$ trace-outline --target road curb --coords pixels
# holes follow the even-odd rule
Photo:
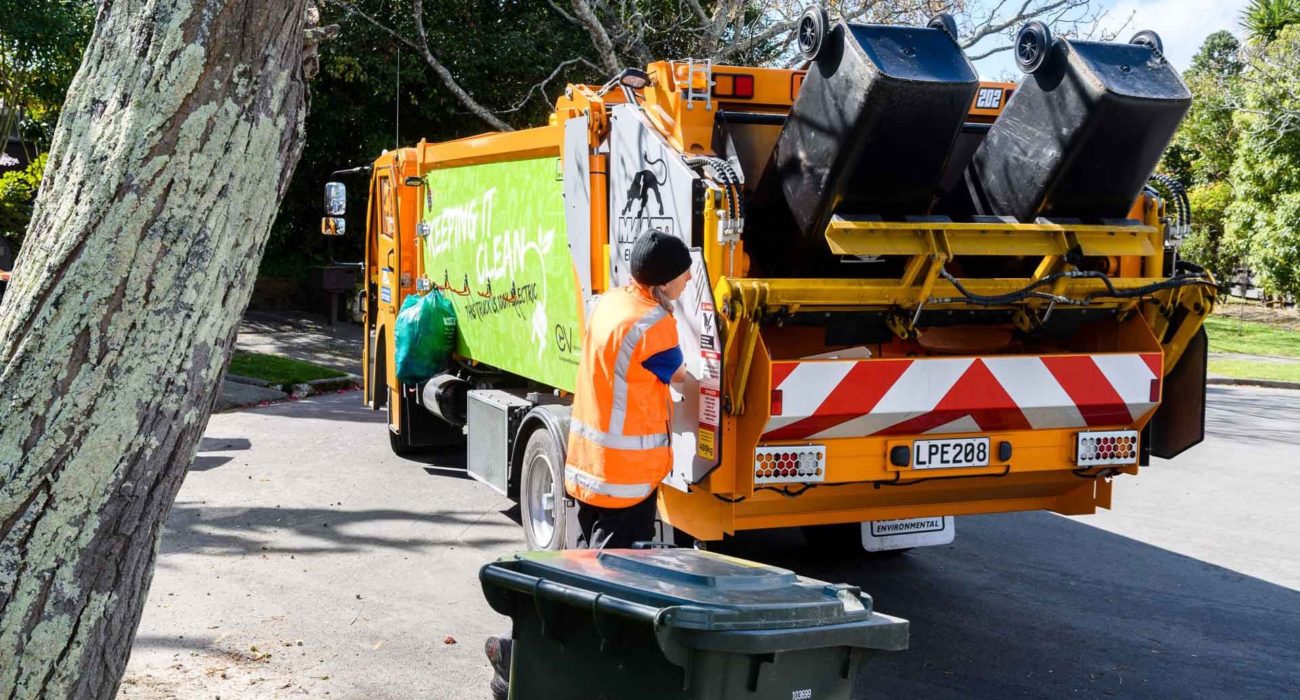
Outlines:
[[[267,388],[273,387],[271,383],[260,379],[227,373],[225,378],[229,381],[242,384]]]
[[[349,374],[343,377],[335,377],[308,381],[304,383],[311,388],[313,394],[325,392],[356,388],[360,387],[363,378],[355,375]]]
[[[1246,386],[1281,389],[1300,390],[1300,382],[1294,382],[1275,380],[1240,378],[1222,377],[1211,377],[1207,379],[1207,383],[1211,385],[1242,386]]]

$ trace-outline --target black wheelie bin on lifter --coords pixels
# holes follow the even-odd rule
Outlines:
[[[874,612],[871,599],[855,587],[810,580],[783,569],[693,549],[650,549],[646,550],[578,550],[519,553],[484,566],[479,573],[485,596],[495,611],[513,618],[513,645],[510,693],[515,700],[675,700],[768,699],[777,700],[848,700],[856,668],[869,652],[907,648],[908,622]]]
[[[1022,28],[1017,46],[1036,41],[1043,43],[1043,56],[1021,68],[1028,73],[975,153],[965,172],[966,191],[949,200],[946,213],[1009,216],[1030,224],[1040,217],[1089,221],[1125,218],[1191,106],[1192,95],[1174,68],[1164,58],[1153,33],[1143,31],[1129,44],[1053,39],[1044,26]]]
[[[951,34],[942,28],[847,23],[841,20],[829,26],[788,114],[769,161],[757,185],[746,220],[745,246],[767,275],[800,272],[785,269],[792,264],[816,272],[829,251],[823,235],[833,215],[865,216],[896,220],[929,213],[949,156],[979,87],[979,77]]]

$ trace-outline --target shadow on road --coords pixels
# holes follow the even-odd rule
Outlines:
[[[811,560],[800,552],[801,538],[792,530],[775,544],[741,536],[729,549],[737,555],[785,566],[810,577],[856,584],[873,596],[877,610],[911,620],[911,650],[875,657],[861,667],[854,697],[995,698],[1021,697],[1226,698],[1276,698],[1300,693],[1300,592],[1046,513],[959,518],[957,540],[951,547],[917,550],[890,559]]]
[[[201,456],[196,456],[190,466],[189,471],[194,472],[201,472],[216,468],[232,461],[234,457],[222,455],[204,455],[200,453],[212,452],[245,451],[251,449],[251,441],[246,438],[225,438],[203,437],[197,449]]]
[[[349,510],[322,508],[216,508],[194,503],[177,503],[168,517],[160,554],[181,553],[216,555],[236,555],[278,553],[300,555],[330,555],[369,551],[380,548],[406,552],[431,552],[447,546],[485,548],[514,543],[515,538],[474,535],[484,529],[471,527],[482,522],[484,513],[468,511],[418,512],[390,509]],[[395,521],[431,526],[464,525],[446,532],[461,535],[445,538],[376,535]]]

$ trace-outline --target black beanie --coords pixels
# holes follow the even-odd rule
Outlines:
[[[631,274],[636,281],[647,286],[663,285],[671,281],[688,270],[692,263],[688,249],[680,239],[657,230],[652,230],[639,237],[632,248],[630,256]]]

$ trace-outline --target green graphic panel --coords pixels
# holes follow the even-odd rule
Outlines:
[[[558,388],[573,392],[580,353],[581,295],[566,236],[563,191],[556,157],[435,170],[429,173],[424,220],[428,231],[422,238],[425,273],[434,284],[452,288],[443,292],[453,302],[459,326],[458,352],[467,358]]]

